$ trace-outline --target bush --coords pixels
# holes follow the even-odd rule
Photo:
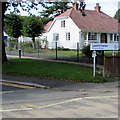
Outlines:
[[[92,57],[92,50],[90,50],[90,45],[86,45],[88,46],[83,46],[83,48],[81,52],[83,52],[81,53],[88,57]]]
[[[70,51],[70,49],[68,48],[64,48],[63,46],[61,47],[56,48],[59,50],[66,51]]]

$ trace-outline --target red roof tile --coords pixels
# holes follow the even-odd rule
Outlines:
[[[85,10],[85,12],[86,16],[82,16],[81,12],[78,9],[77,11],[74,9],[73,9],[70,16],[71,18],[81,30],[86,31],[92,31],[107,32],[118,32],[118,24],[119,24],[116,19],[113,18],[109,16],[102,12],[98,12],[90,10]]]
[[[53,21],[49,21],[45,26],[44,28],[46,32],[47,31]]]

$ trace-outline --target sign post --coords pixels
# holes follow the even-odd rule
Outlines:
[[[56,61],[57,59],[57,41],[55,42],[56,50]]]
[[[96,51],[94,51],[92,52],[93,62],[93,76],[95,76],[95,72],[96,68],[95,70],[96,66]]]

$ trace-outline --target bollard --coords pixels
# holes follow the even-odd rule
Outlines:
[[[21,49],[19,49],[19,58],[21,58]]]

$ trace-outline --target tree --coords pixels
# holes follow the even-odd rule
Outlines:
[[[120,9],[118,9],[114,17],[114,18],[118,20],[119,23],[120,21]]]
[[[33,44],[33,48],[35,48],[35,37],[37,37],[41,35],[44,30],[44,27],[42,21],[39,17],[34,16],[30,16],[26,18],[25,19],[23,23],[23,27],[22,32],[24,36],[28,37],[32,37]]]
[[[48,22],[53,20],[53,18],[46,17],[42,17],[44,18],[41,18],[44,25],[48,23]]]
[[[33,2],[24,1],[22,2],[0,2],[0,6],[2,6],[2,32],[4,27],[4,22],[5,12],[10,9],[8,8],[11,6],[15,7],[14,8],[13,12],[18,12],[16,13],[20,12],[18,7],[19,5],[22,9],[23,10],[28,12],[29,14],[30,15],[31,15],[30,10],[33,8],[37,10],[36,6],[39,5]],[[5,50],[5,44],[3,39],[1,40],[2,42],[2,63],[3,63],[7,62],[7,58]],[[2,39],[3,37],[3,31],[2,33]],[[27,5],[25,7],[24,3],[25,4]],[[23,2],[24,4],[22,4]]]
[[[7,11],[8,5],[10,3],[6,2],[0,2],[0,6],[2,6],[2,31],[3,31],[4,25],[4,16],[6,9]],[[7,58],[5,50],[5,44],[3,39],[1,40],[2,42],[2,63],[5,63],[7,60]],[[3,37],[3,32],[2,33],[2,39]]]
[[[69,2],[48,2],[46,3],[41,3],[41,5],[46,9],[44,10],[41,12],[40,11],[41,16],[51,18],[53,18],[58,15],[64,12],[69,8],[71,7],[69,6],[68,5]]]
[[[35,3],[34,0],[31,2],[27,1],[17,2],[18,1],[14,2],[15,1],[11,2],[13,1],[9,2],[0,2],[0,6],[2,6],[2,30],[3,32],[4,24],[4,19],[5,11],[8,10],[9,10],[9,6],[13,6],[14,7],[14,11],[12,12],[16,12],[19,13],[20,12],[19,9],[21,6],[22,10],[23,10],[28,12],[30,16],[31,15],[32,15],[30,11],[31,9],[35,9],[38,10],[38,8],[36,7],[39,3],[40,4],[45,7],[48,8],[50,7],[45,5],[44,6],[44,2],[41,2]],[[5,49],[5,45],[3,39],[2,41],[2,61],[3,63],[7,61],[7,59]],[[61,13],[65,11],[65,9],[69,8],[68,7],[63,5],[63,10],[60,10],[61,7],[58,5],[59,9],[55,9],[58,10],[54,12],[57,13],[55,12],[60,13]],[[58,3],[65,4],[63,1],[63,3],[59,1],[60,2]],[[3,38],[3,34],[2,32],[2,36]],[[56,6],[57,8],[57,5]]]
[[[7,30],[8,35],[11,37],[16,38],[18,44],[18,38],[21,36],[22,32],[21,34],[22,26],[22,18],[21,20],[20,16],[17,15],[12,13],[13,14],[6,15],[5,18],[5,25],[8,29]],[[18,46],[15,47],[18,49]]]

